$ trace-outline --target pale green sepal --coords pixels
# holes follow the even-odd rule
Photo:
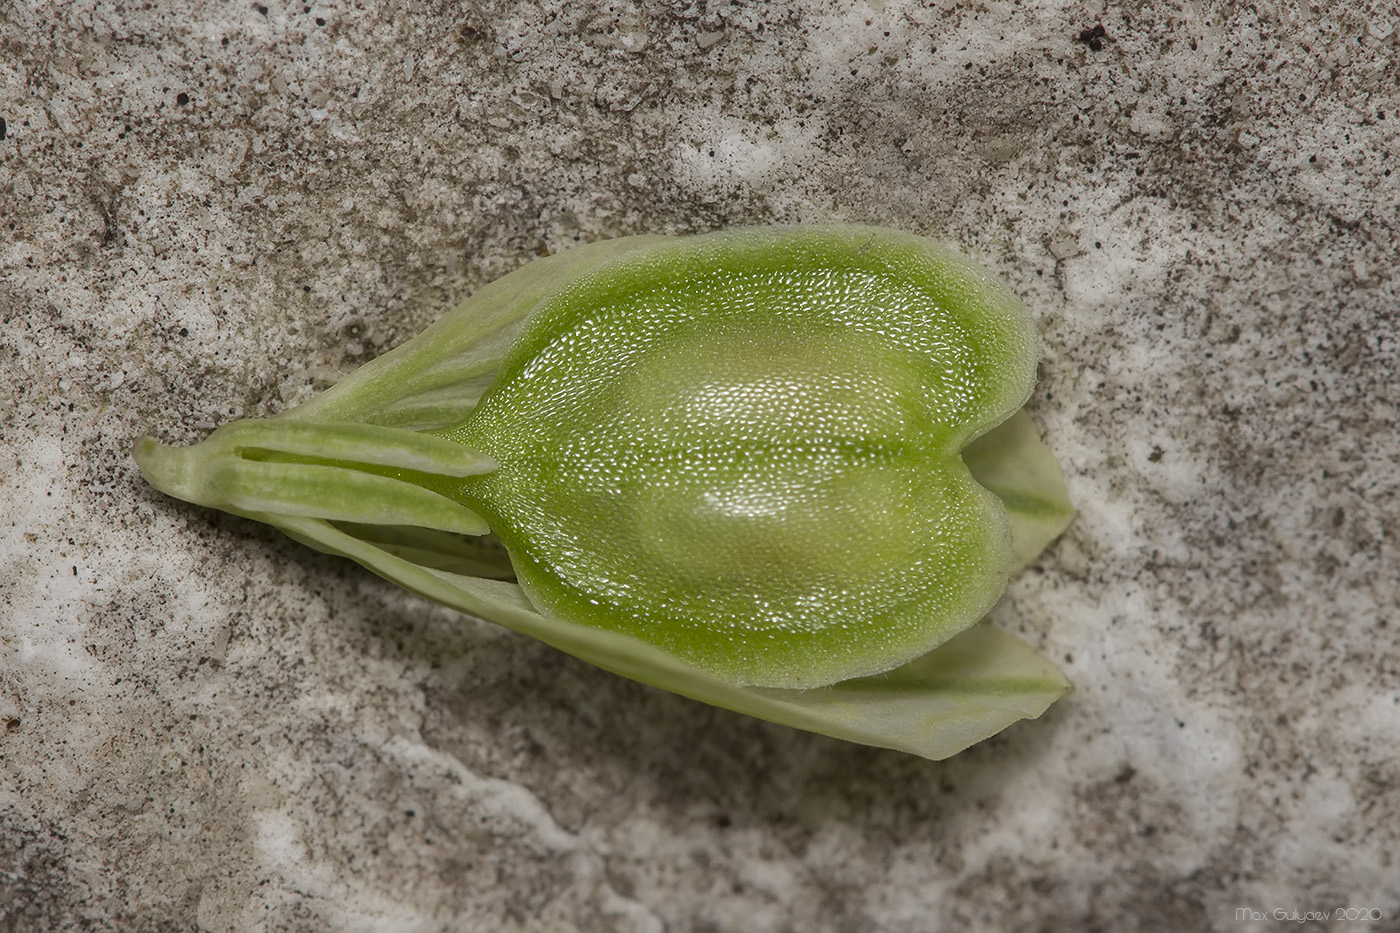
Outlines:
[[[885,674],[842,682],[825,688],[771,697],[789,712],[762,718],[842,738],[906,751],[932,759],[946,758],[995,734],[1019,720],[1038,718],[1049,706],[1073,688],[1061,671],[1020,639],[982,621],[927,654]]]
[[[224,504],[244,512],[310,517],[370,524],[400,524],[480,536],[490,530],[484,519],[475,512],[450,499],[415,485],[393,478],[335,466],[229,459],[211,474],[207,490]]]
[[[999,497],[1005,506],[1012,534],[1013,574],[1025,568],[1072,523],[1076,511],[1070,503],[1062,472],[1054,455],[1042,441],[1033,420],[1021,409],[996,428],[964,448],[962,458],[977,481]]]
[[[469,537],[417,527],[336,522],[336,527],[355,538],[378,547],[389,554],[425,568],[448,571],[455,574],[497,580],[515,581],[516,576],[505,547],[495,535]]]
[[[425,597],[529,635],[612,672],[689,697],[769,721],[869,745],[897,749],[931,759],[946,758],[1022,719],[1035,718],[1071,688],[1061,672],[1019,639],[985,623],[977,624],[928,654],[887,673],[808,690],[739,687],[717,679],[647,643],[615,632],[570,623],[537,613],[518,585],[419,566],[323,521],[278,515],[261,517],[293,537],[320,550],[349,557],[390,580]]]
[[[408,430],[356,424],[294,423],[273,419],[236,422],[215,431],[204,442],[187,448],[163,447],[150,437],[139,439],[132,452],[148,482],[163,492],[197,504],[216,507],[268,521],[267,516],[281,514],[378,525],[411,526],[470,535],[484,535],[490,530],[485,520],[472,509],[435,491],[468,475],[496,468],[492,459],[442,438]]]
[[[354,422],[308,422],[273,416],[269,419],[236,421],[219,428],[206,440],[240,452],[245,456],[259,450],[303,457],[400,468],[456,478],[490,472],[498,466],[491,457],[435,435],[415,433],[410,437],[401,429]]]
[[[594,269],[626,254],[668,242],[670,237],[643,235],[587,243],[535,261],[486,285],[416,337],[364,365],[321,394],[278,417],[286,420],[360,422],[426,431],[456,425],[470,412],[494,377],[500,361],[513,342],[524,318],[544,301]]]

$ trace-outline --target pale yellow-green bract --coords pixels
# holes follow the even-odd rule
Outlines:
[[[1022,718],[1036,717],[1069,688],[1061,672],[1022,642],[981,620],[1016,572],[1061,532],[1072,516],[1057,464],[1021,408],[1033,388],[1038,343],[1030,318],[1009,292],[959,256],[925,238],[876,228],[842,225],[744,229],[683,238],[633,237],[597,243],[537,261],[487,286],[418,337],[365,366],[319,397],[275,418],[229,423],[195,446],[176,450],[143,438],[134,452],[149,482],[171,495],[270,523],[315,548],[346,556],[421,595],[535,637],[619,674],[775,722],[933,758],[946,757]]]

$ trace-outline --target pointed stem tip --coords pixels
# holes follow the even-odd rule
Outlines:
[[[201,505],[218,505],[203,494],[204,484],[198,481],[200,461],[204,459],[200,454],[199,445],[192,447],[172,447],[161,445],[152,436],[143,436],[133,444],[132,454],[147,482],[165,494]]]

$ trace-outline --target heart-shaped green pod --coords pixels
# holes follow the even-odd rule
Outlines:
[[[968,265],[920,238],[865,229],[746,231],[689,238],[629,262],[622,260],[572,285],[535,312],[479,406],[446,436],[495,459],[499,469],[465,479],[455,496],[484,516],[509,549],[519,581],[535,603],[551,614],[646,640],[729,682],[770,687],[812,687],[892,669],[936,647],[982,617],[1002,592],[1012,561],[1006,515],[1000,500],[975,481],[959,456],[967,442],[1007,418],[1031,393],[1036,356],[1034,328],[1016,301]]]
[[[630,237],[593,243],[533,262],[484,287],[421,334],[289,412],[222,426],[197,446],[173,449],[143,437],[133,452],[147,480],[168,494],[272,524],[311,547],[350,558],[427,598],[512,628],[616,673],[754,716],[846,739],[941,759],[1043,710],[1070,688],[1062,673],[1021,640],[976,618],[995,599],[1007,574],[1023,567],[1065,528],[1073,515],[1055,459],[1020,406],[1030,389],[1035,339],[1024,313],[1004,290],[931,241],[878,228],[838,226],[742,230],[690,238]]]

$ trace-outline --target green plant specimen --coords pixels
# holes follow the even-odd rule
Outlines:
[[[315,399],[274,418],[228,424],[193,448],[168,448],[144,437],[134,451],[147,480],[171,495],[270,523],[311,546],[350,558],[417,593],[535,637],[619,674],[772,721],[933,758],[945,757],[1045,708],[1069,688],[1062,674],[1022,642],[981,621],[1010,577],[1065,528],[1072,514],[1057,465],[1021,408],[1033,388],[1037,343],[1031,319],[1007,291],[959,257],[927,239],[865,226],[742,229],[686,238],[634,237],[602,242],[536,261],[489,285],[418,337],[364,367]]]

